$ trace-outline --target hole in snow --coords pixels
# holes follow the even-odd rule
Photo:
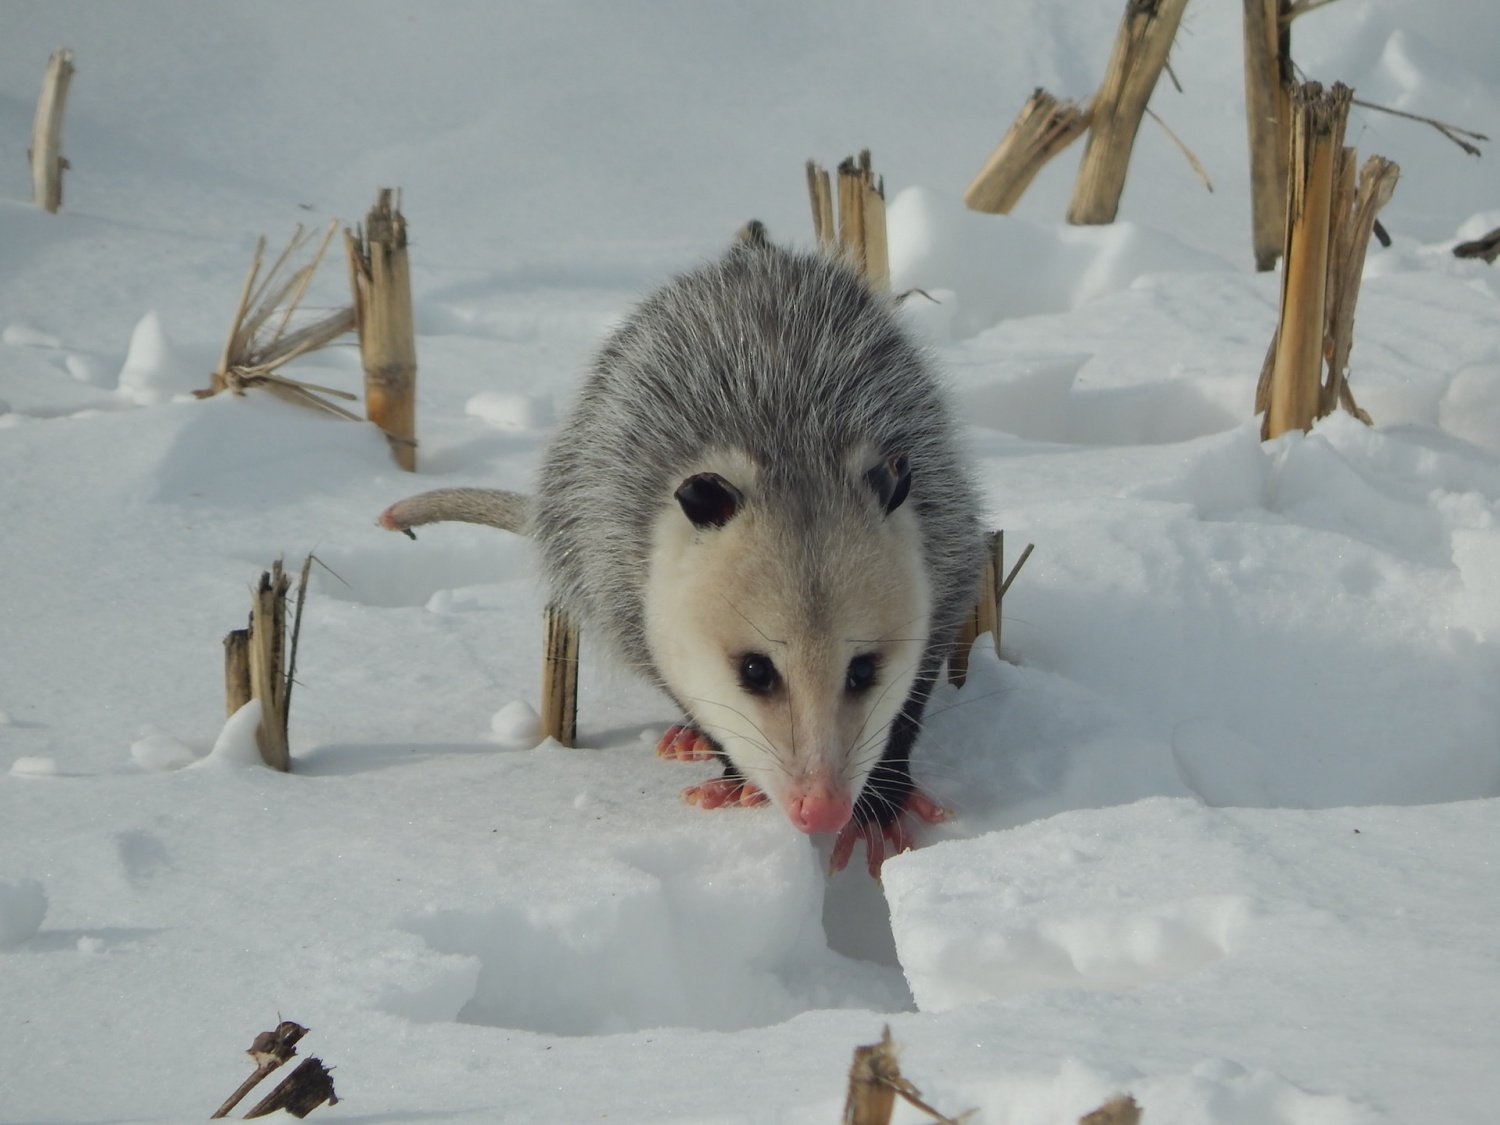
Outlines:
[[[741,841],[743,846],[706,856],[687,839],[656,842],[596,871],[599,881],[503,903],[484,911],[438,910],[405,920],[401,928],[420,936],[434,952],[463,955],[477,970],[469,997],[457,1007],[456,1021],[563,1035],[603,1035],[670,1025],[727,1031],[779,1023],[808,1010],[847,1007],[889,1012],[912,1009],[911,996],[899,968],[853,959],[832,950],[820,924],[823,877],[815,855],[798,839],[770,833]],[[413,1016],[412,998],[405,996],[381,1005],[395,1014]]]

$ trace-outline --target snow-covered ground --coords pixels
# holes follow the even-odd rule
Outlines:
[[[1154,124],[1143,129],[1117,225],[1081,231],[1061,224],[1079,147],[1044,171],[1013,218],[970,215],[958,197],[1033,86],[1082,98],[1103,70],[1120,5],[1036,0],[866,4],[856,28],[836,6],[673,4],[6,2],[0,5],[0,1049],[0,1122],[201,1121],[244,1076],[249,1039],[284,1016],[313,1028],[300,1047],[336,1068],[336,1121],[828,1122],[838,1117],[850,1051],[891,1023],[905,1071],[937,1106],[991,1123],[1065,1123],[1127,1089],[1153,1122],[1487,1121],[1500,1095],[1500,274],[1447,249],[1500,224],[1500,175],[1421,126],[1357,109],[1348,139],[1402,164],[1386,249],[1372,248],[1359,308],[1351,385],[1376,427],[1343,416],[1264,445],[1250,410],[1279,295],[1275,276],[1251,272],[1238,5],[1193,0],[1155,108],[1207,166],[1209,195]],[[823,855],[772,809],[703,813],[675,797],[710,767],[659,763],[651,748],[672,707],[618,671],[585,666],[578,751],[526,737],[539,680],[541,592],[527,544],[482,527],[433,527],[415,544],[374,527],[375,513],[406,493],[452,483],[526,487],[557,411],[605,327],[655,282],[717,250],[752,215],[785,241],[809,241],[802,161],[831,162],[868,145],[887,180],[895,285],[927,290],[906,312],[952,376],[994,526],[1037,549],[1005,601],[1004,663],[981,641],[966,688],[939,693],[919,751],[920,780],[958,814],[872,882],[858,865],[828,880]],[[379,186],[401,186],[412,233],[420,373],[420,475],[396,471],[378,434],[258,395],[200,401],[257,235],[364,214]],[[1490,0],[1341,0],[1296,22],[1293,51],[1308,77],[1349,82],[1363,97],[1500,135],[1500,8]],[[224,724],[220,638],[241,623],[262,567],[320,558],[304,617],[288,776],[243,760],[244,731]],[[33,208],[24,154],[46,54],[65,44],[78,55],[63,141],[70,164],[62,215]],[[358,388],[358,356],[344,345],[296,366],[310,381]],[[346,302],[337,265],[319,279],[317,301]]]

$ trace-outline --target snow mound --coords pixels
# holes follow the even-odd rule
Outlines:
[[[531,749],[542,740],[540,716],[531,705],[521,700],[514,700],[503,707],[491,717],[491,732],[496,741],[503,746],[518,749]]]
[[[133,330],[126,358],[118,376],[118,386],[121,394],[138,405],[155,405],[169,401],[177,395],[187,394],[207,384],[206,373],[192,371],[168,336],[158,312],[152,309],[142,317]]]
[[[1156,799],[1110,810],[1069,814],[968,840],[947,842],[888,861],[884,880],[892,906],[892,926],[901,962],[920,1010],[933,1012],[1064,989],[1110,996],[1149,989],[1151,1007],[1194,995],[1193,1007],[1259,996],[1251,1005],[1262,1010],[1304,975],[1325,975],[1351,989],[1388,971],[1383,948],[1409,945],[1433,993],[1398,1003],[1423,1011],[1456,1002],[1464,1010],[1466,966],[1491,959],[1485,919],[1500,914],[1500,900],[1489,894],[1473,900],[1444,932],[1452,945],[1437,962],[1410,921],[1449,887],[1473,878],[1493,887],[1488,859],[1463,844],[1457,823],[1493,820],[1497,813],[1482,803],[1454,807],[1454,829],[1433,836],[1419,811],[1387,809],[1344,810],[1334,822],[1307,813],[1206,809],[1189,801]],[[1314,842],[1323,849],[1315,867],[1297,861]],[[1350,895],[1359,895],[1361,920],[1348,915]],[[1136,1005],[1111,999],[1105,1008],[1126,1012]],[[1209,985],[1186,983],[1194,974],[1212,974]],[[1179,1011],[1183,1027],[1192,1026],[1194,1010]]]
[[[1126,288],[1145,275],[1156,273],[1194,273],[1231,271],[1230,262],[1192,248],[1165,233],[1124,221],[1097,227],[1047,225],[1007,215],[990,215],[970,211],[958,200],[919,186],[903,189],[889,204],[887,216],[892,287],[897,293],[912,289],[952,291],[956,305],[950,325],[956,338],[968,337],[1004,319],[1064,311]]]
[[[61,346],[61,340],[55,336],[22,322],[8,324],[0,334],[0,341],[9,346],[54,349]]]
[[[227,718],[208,755],[192,764],[192,768],[263,768],[265,764],[257,739],[257,732],[263,711],[260,700],[252,699]]]

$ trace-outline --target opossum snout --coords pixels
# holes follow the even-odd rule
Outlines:
[[[795,787],[787,797],[785,808],[793,825],[806,834],[838,832],[848,822],[853,812],[853,802],[847,791],[837,791],[825,781],[814,781],[803,786]]]

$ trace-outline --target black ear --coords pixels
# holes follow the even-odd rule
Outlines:
[[[865,480],[876,495],[887,515],[899,508],[908,496],[911,482],[911,471],[908,456],[903,453],[886,458],[865,473]]]
[[[686,517],[699,529],[720,528],[734,517],[743,499],[739,489],[717,473],[705,472],[686,478],[674,493]]]

